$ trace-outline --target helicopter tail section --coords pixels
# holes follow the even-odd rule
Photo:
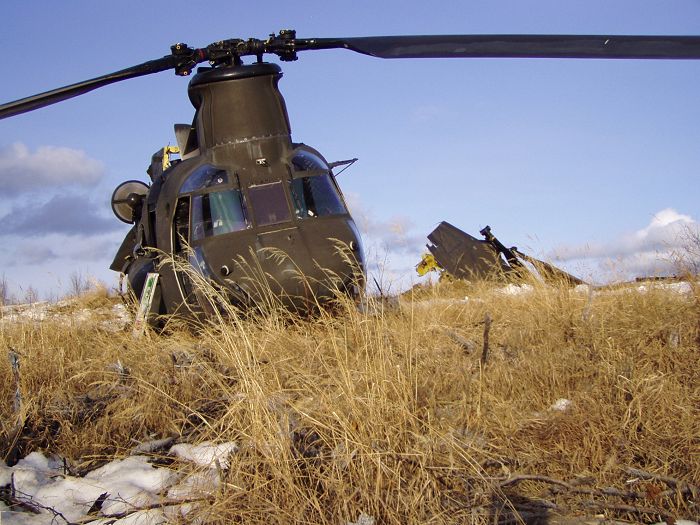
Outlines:
[[[451,224],[443,221],[427,236],[430,242],[427,246],[438,266],[454,277],[460,279],[483,279],[493,277],[502,277],[503,273],[510,269],[501,259],[498,253],[489,242],[477,239],[455,227]]]
[[[431,244],[426,245],[431,254],[425,254],[416,268],[418,274],[422,276],[433,270],[447,274],[458,279],[472,280],[517,278],[530,275],[548,283],[565,283],[569,286],[585,284],[583,280],[545,262],[524,254],[515,247],[507,248],[493,235],[488,225],[480,231],[486,240],[480,240],[445,222],[441,222],[435,230],[428,235]]]

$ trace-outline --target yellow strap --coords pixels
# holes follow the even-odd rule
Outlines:
[[[179,147],[169,145],[163,148],[163,156],[162,165],[163,171],[167,170],[171,166],[170,155],[175,154],[179,154],[180,152]]]

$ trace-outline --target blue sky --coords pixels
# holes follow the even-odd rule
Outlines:
[[[359,162],[339,178],[376,261],[387,261],[389,278],[411,278],[427,234],[443,219],[473,234],[488,223],[503,241],[542,257],[562,257],[564,266],[587,277],[609,278],[609,260],[622,272],[643,273],[659,267],[656,255],[674,248],[678,231],[696,227],[699,217],[700,123],[700,61],[458,60],[382,60],[337,50],[300,54],[300,61],[282,64],[285,73],[280,85],[288,105],[294,139],[316,147],[330,160],[359,157]],[[11,2],[3,7],[3,81],[0,85],[0,101],[4,102],[110,72],[167,54],[172,43],[182,41],[196,47],[225,38],[261,37],[283,28],[294,28],[300,37],[473,33],[700,34],[700,1],[602,1],[392,1],[206,2]],[[74,271],[114,284],[115,274],[106,269],[127,228],[112,216],[108,201],[115,186],[125,179],[148,179],[144,171],[154,150],[174,141],[172,124],[191,122],[192,109],[186,95],[187,79],[166,72],[109,86],[73,100],[0,122],[0,271],[20,296],[31,284],[44,295],[60,295]]]

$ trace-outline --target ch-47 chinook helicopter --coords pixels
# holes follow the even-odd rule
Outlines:
[[[281,61],[294,61],[300,51],[340,48],[379,58],[584,58],[613,59],[700,59],[700,36],[459,35],[397,36],[299,39],[294,30],[284,30],[265,39],[229,39],[196,49],[183,44],[174,44],[169,55],[125,69],[0,106],[0,119],[41,108],[116,82],[171,69],[178,75],[189,75],[198,63],[209,62],[209,67],[200,68],[189,82],[188,95],[195,109],[193,124],[174,125],[181,159],[168,163],[168,150],[155,154],[148,172],[152,182],[126,181],[115,190],[111,204],[119,220],[133,224],[110,267],[127,275],[132,291],[140,295],[147,273],[159,273],[157,297],[152,312],[194,314],[203,311],[191,278],[165,257],[187,261],[198,274],[227,291],[231,301],[245,306],[258,300],[256,285],[249,281],[251,267],[257,269],[273,293],[289,306],[305,309],[310,300],[327,301],[340,290],[356,296],[364,283],[364,258],[360,236],[339,189],[330,163],[315,149],[292,141],[285,103],[279,91],[280,66],[262,61],[265,54],[277,55]],[[248,55],[256,58],[250,65],[242,62]]]

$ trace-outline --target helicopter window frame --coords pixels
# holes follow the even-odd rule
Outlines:
[[[345,215],[349,213],[342,194],[331,172],[314,170],[313,172],[302,172],[302,176],[292,177],[289,188],[293,203],[296,218],[302,220],[313,218]]]
[[[192,245],[208,238],[244,231],[252,227],[244,194],[240,188],[230,186],[225,188],[216,188],[211,191],[195,192],[190,195],[192,199],[190,216],[191,238]]]
[[[185,253],[186,249],[190,242],[191,226],[191,214],[192,204],[190,195],[185,195],[178,198],[176,203],[172,221],[172,249],[174,254],[181,254]]]

